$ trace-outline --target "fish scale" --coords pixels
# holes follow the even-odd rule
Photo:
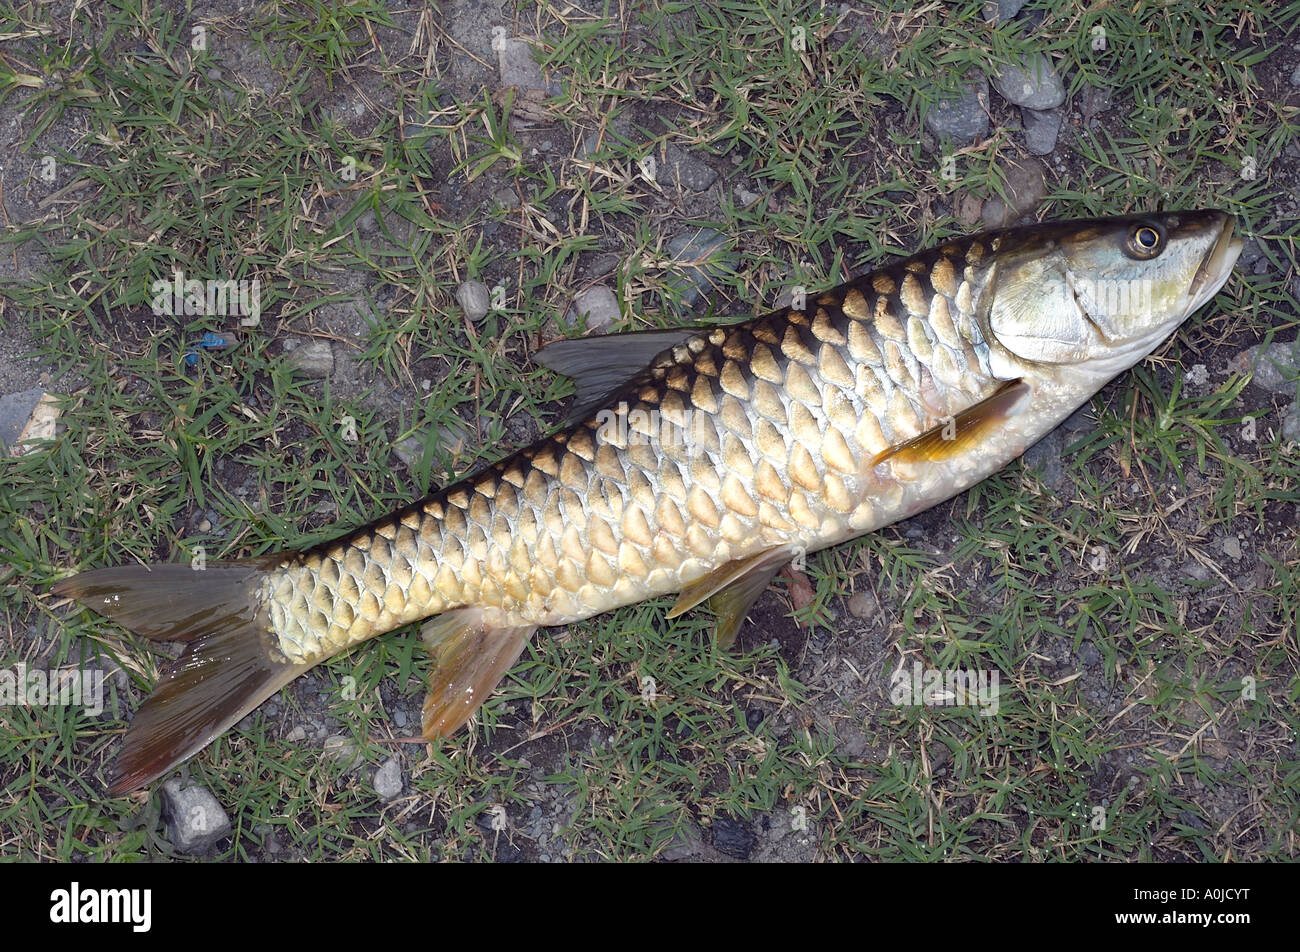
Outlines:
[[[1209,210],[1029,226],[944,244],[773,313],[733,325],[559,342],[538,353],[538,361],[578,383],[576,421],[543,440],[406,508],[305,552],[206,563],[204,572],[173,564],[95,569],[58,582],[52,591],[76,598],[146,637],[189,642],[132,721],[110,779],[109,792],[124,793],[149,783],[186,759],[315,663],[400,625],[427,618],[421,633],[435,655],[422,721],[425,738],[444,737],[466,722],[508,670],[538,627],[568,623],[653,596],[679,592],[669,618],[704,603],[713,611],[719,644],[730,643],[759,593],[791,558],[851,538],[933,506],[1001,468],[1153,348],[1223,285],[1241,248],[1228,215]]]
[[[639,424],[623,431],[599,425],[599,413],[347,537],[285,560],[259,593],[284,656],[294,663],[313,663],[397,626],[468,605],[489,605],[522,624],[559,625],[679,589],[721,564],[778,545],[813,551],[897,519],[910,497],[862,464],[995,391],[974,312],[985,246],[976,241],[948,244],[922,257],[862,277],[794,308],[701,333],[657,358],[643,379],[614,394],[604,409]]]

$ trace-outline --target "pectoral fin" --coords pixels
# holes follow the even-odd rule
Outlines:
[[[430,690],[423,707],[423,736],[430,741],[451,734],[469,720],[518,658],[536,626],[494,626],[485,621],[483,610],[476,608],[466,608],[445,613],[426,623],[420,632],[435,657],[435,665],[430,677]]]
[[[719,645],[725,648],[732,644],[753,604],[779,570],[792,559],[795,553],[789,546],[782,546],[761,552],[749,558],[729,562],[685,587],[667,617],[674,618],[706,601],[717,619],[715,633]]]
[[[995,393],[952,418],[910,440],[888,448],[876,456],[871,463],[872,467],[889,460],[912,464],[942,462],[959,456],[977,447],[1021,409],[1032,390],[1029,384],[1018,378],[1003,384]]]

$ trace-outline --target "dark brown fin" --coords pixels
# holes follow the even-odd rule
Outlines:
[[[704,328],[678,328],[670,330],[652,330],[556,341],[534,353],[534,361],[556,373],[573,378],[577,391],[573,407],[568,416],[569,422],[582,422],[598,409],[607,397],[646,370],[658,355],[699,334]]]
[[[761,552],[750,558],[729,562],[685,587],[666,617],[675,618],[706,600],[717,619],[715,634],[720,646],[726,648],[732,644],[753,604],[770,583],[772,579],[794,556],[794,551],[785,545]]]
[[[1020,409],[1021,403],[1032,391],[1031,386],[1019,378],[1005,383],[993,394],[954,417],[910,440],[888,448],[876,456],[871,463],[872,467],[888,460],[914,464],[939,462],[953,458],[975,448]]]
[[[464,608],[445,613],[421,626],[421,635],[434,655],[435,665],[430,677],[430,691],[423,707],[423,736],[430,741],[449,735],[465,724],[491,693],[522,652],[537,626],[491,626],[484,621],[482,609]]]
[[[149,784],[204,747],[311,665],[293,665],[280,655],[269,632],[253,608],[253,592],[259,575],[280,557],[232,562],[209,562],[201,571],[182,565],[127,566],[96,570],[60,581],[53,591],[73,598],[146,637],[187,641],[183,654],[164,675],[132,721],[109,779],[109,794],[118,796]]]

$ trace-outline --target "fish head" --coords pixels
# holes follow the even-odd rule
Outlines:
[[[1219,210],[1198,210],[1060,223],[1009,230],[991,238],[991,273],[980,308],[993,338],[1019,360],[1050,364],[1094,364],[1097,370],[1113,374],[1141,359],[1193,312],[1210,300],[1225,283],[1243,246],[1234,233],[1234,218]]]

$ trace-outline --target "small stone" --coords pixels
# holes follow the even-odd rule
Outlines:
[[[399,708],[394,711],[392,716],[394,724],[399,728],[405,728],[407,723],[407,716],[405,711]]]
[[[1063,120],[1063,112],[1060,108],[1042,111],[1025,108],[1021,110],[1026,147],[1029,152],[1036,155],[1046,155],[1054,150]]]
[[[1297,381],[1300,377],[1300,356],[1297,352],[1300,347],[1300,341],[1256,345],[1243,351],[1229,363],[1229,370],[1241,374],[1250,373],[1252,385],[1270,392],[1293,396],[1297,393]]]
[[[1210,576],[1209,570],[1203,565],[1195,560],[1191,560],[1183,566],[1183,571],[1186,576],[1198,582],[1205,582],[1209,580]]]
[[[712,825],[713,846],[718,851],[742,860],[747,859],[755,844],[756,836],[749,826],[727,817],[718,817]]]
[[[376,793],[383,801],[387,802],[399,797],[403,789],[403,777],[400,763],[397,757],[390,757],[374,774],[373,785]]]
[[[1064,85],[1050,61],[1044,54],[1036,53],[1005,65],[992,77],[992,85],[1011,104],[1038,110],[1052,109],[1063,104],[1065,97]]]
[[[303,726],[299,725],[291,729],[285,736],[286,741],[292,743],[299,743],[307,740],[307,732]]]
[[[494,192],[492,197],[496,204],[501,207],[507,209],[513,209],[519,207],[520,203],[519,197],[515,189],[510,187],[502,187]]]
[[[1109,110],[1113,104],[1111,91],[1103,87],[1089,85],[1084,87],[1080,100],[1080,111],[1085,119],[1090,120],[1096,116]]]
[[[290,350],[286,341],[287,361],[290,367],[311,378],[325,378],[334,371],[334,356],[330,345],[327,341],[313,340],[304,342]]]
[[[0,446],[7,447],[16,445],[24,428],[44,394],[42,387],[35,387],[27,390],[0,396]]]
[[[1293,443],[1300,443],[1300,403],[1292,403],[1285,412],[1283,417],[1281,435],[1284,440]]]
[[[480,320],[488,313],[490,305],[490,292],[486,285],[479,281],[469,280],[460,284],[456,292],[457,300],[467,317],[472,321]]]
[[[700,297],[702,291],[713,288],[715,277],[719,276],[726,266],[730,257],[726,251],[726,238],[714,229],[700,228],[691,231],[679,233],[668,242],[666,250],[673,263],[673,272],[665,277],[665,284],[674,287],[678,292],[682,307],[691,307]]]
[[[207,789],[196,784],[183,785],[179,779],[174,778],[167,781],[162,787],[163,815],[168,818],[169,838],[174,848],[183,854],[197,854],[208,850],[231,831],[230,820],[218,801]]]
[[[705,162],[675,145],[669,144],[660,150],[655,179],[661,185],[675,186],[698,192],[706,191],[716,180],[719,175]]]
[[[980,220],[983,204],[983,200],[977,196],[966,194],[960,194],[955,202],[954,215],[965,227],[970,227]]]
[[[618,299],[611,289],[603,285],[595,285],[580,292],[575,296],[573,306],[569,309],[566,319],[571,324],[580,322],[585,318],[586,327],[588,331],[600,330],[613,324],[620,316]]]
[[[360,763],[361,755],[356,743],[350,738],[343,735],[334,734],[326,737],[323,743],[323,754],[325,758],[332,760],[343,765],[343,770],[352,770]]]
[[[1005,200],[1000,196],[994,196],[985,201],[982,214],[983,222],[990,228],[1003,228],[1034,210],[1047,193],[1046,181],[1042,164],[1036,160],[1019,160],[1008,157],[1003,172]]]
[[[984,4],[983,11],[984,19],[988,22],[999,25],[1015,17],[1028,0],[989,0]]]
[[[1091,641],[1086,640],[1080,645],[1079,657],[1082,664],[1086,667],[1093,667],[1101,661],[1101,654]]]
[[[1300,65],[1297,65],[1291,74],[1289,80],[1290,83],[1293,87],[1300,88]]]
[[[369,236],[377,233],[379,227],[377,214],[373,209],[369,209],[364,212],[356,219],[355,224],[356,229],[360,234]]]
[[[393,451],[408,469],[414,468],[422,459],[424,452],[424,443],[419,437],[410,436],[394,444]]]
[[[930,107],[923,123],[937,137],[950,140],[953,145],[968,145],[980,140],[987,134],[989,128],[988,105],[988,83],[986,78],[980,75],[970,79],[956,91],[941,95]]]
[[[1227,556],[1235,561],[1239,561],[1242,557],[1242,551],[1239,539],[1235,536],[1226,536],[1221,545],[1222,550]]]
[[[876,613],[878,606],[875,596],[869,591],[864,590],[856,593],[848,600],[847,606],[850,613],[859,618],[870,618]]]
[[[1062,457],[1065,446],[1065,433],[1058,427],[1050,432],[1031,447],[1022,458],[1025,468],[1038,471],[1042,483],[1058,496],[1069,486]]]

